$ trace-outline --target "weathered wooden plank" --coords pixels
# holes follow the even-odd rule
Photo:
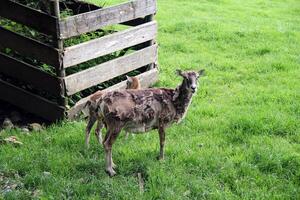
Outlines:
[[[15,86],[0,79],[0,90],[3,95],[0,95],[0,99],[1,99],[8,102],[29,112],[37,115],[47,120],[51,121],[55,121],[63,118],[64,116],[64,108],[59,106],[55,103],[48,100],[39,96],[33,94],[27,91]]]
[[[60,65],[60,66],[56,68],[56,74],[59,79],[59,80],[63,81],[60,83],[64,86],[62,88],[61,86],[60,94],[58,100],[59,105],[66,107],[68,102],[66,97],[65,96],[65,89],[63,79],[65,76],[66,75],[65,70],[62,66],[63,65]],[[50,3],[50,13],[59,19],[60,19],[60,4],[59,6],[60,1],[58,0],[52,0]],[[61,52],[63,52],[64,46],[64,41],[56,37],[54,37],[53,40],[54,47],[56,47]],[[61,64],[63,63],[59,63]]]
[[[143,88],[147,88],[155,83],[158,79],[158,72],[157,68],[155,68],[136,76],[140,81],[142,89]],[[81,112],[86,102],[89,100],[90,96],[84,98],[79,101],[67,112],[68,118],[73,119]],[[102,91],[111,91],[121,89],[125,89],[126,87],[126,82],[128,81],[123,81],[104,90]]]
[[[128,29],[124,31],[119,32],[96,39],[77,45],[71,47],[65,48],[64,56],[63,61],[63,65],[65,68],[99,57],[120,50],[151,40],[155,38],[157,33],[157,22],[151,22],[139,26]]]
[[[155,63],[157,59],[157,45],[153,45],[153,46],[137,51],[131,54],[126,55],[110,61],[104,63],[88,69],[69,76],[65,78],[66,91],[68,95],[71,95],[88,88],[111,79],[139,68],[147,65],[151,63]]]
[[[156,12],[156,0],[135,0],[130,2],[125,3],[115,6],[104,8],[89,12],[73,16],[63,20],[60,20],[59,24],[60,30],[60,38],[67,38],[85,33],[87,32],[94,31],[105,26],[122,23],[128,21],[138,18],[147,16]]]
[[[145,17],[145,20],[149,22],[153,21],[154,19],[154,14],[150,15],[149,15]],[[148,43],[147,46],[153,46],[151,45],[155,44],[155,39],[152,40],[148,41],[150,42],[146,42]],[[150,64],[149,67],[151,69],[155,67],[155,65],[154,64]]]
[[[48,92],[56,96],[59,96],[61,88],[59,79],[33,66],[6,55],[2,53],[0,53],[0,72],[11,77],[13,77],[17,79],[25,82],[32,85],[41,90],[44,91]]]
[[[59,57],[59,51],[56,49],[48,45],[44,44],[40,42],[13,32],[6,29],[2,27],[0,27],[0,42],[1,46],[8,48],[9,48],[22,54],[22,55],[30,57],[35,58],[40,61],[51,65],[57,67],[60,65],[59,62],[60,61]]]
[[[79,14],[88,12],[103,8],[103,7],[82,1],[76,1],[76,3],[72,1],[70,1],[65,2],[60,2],[60,9],[63,10],[67,8],[72,10],[73,12],[74,13]],[[121,23],[122,25],[133,26],[141,25],[142,24],[148,22],[145,17],[140,17],[142,18],[139,18],[128,21]]]
[[[43,33],[50,35],[56,35],[57,31],[57,27],[56,23],[58,19],[54,17],[47,14],[31,8],[10,0],[1,0],[0,3],[0,16],[7,18],[22,24],[33,28]]]

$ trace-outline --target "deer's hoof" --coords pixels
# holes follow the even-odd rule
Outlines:
[[[161,161],[164,160],[164,156],[157,156],[157,160]]]
[[[113,163],[112,164],[112,168],[115,169],[117,168],[117,165]]]
[[[116,172],[112,169],[107,169],[105,170],[107,174],[111,177],[115,176],[116,174]]]

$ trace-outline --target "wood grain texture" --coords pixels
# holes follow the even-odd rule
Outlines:
[[[50,35],[56,35],[57,31],[57,24],[55,24],[59,21],[54,17],[47,14],[31,8],[10,0],[1,0],[0,3],[0,16],[3,17],[7,18],[22,24],[33,28],[40,32]]]
[[[0,95],[0,99],[1,99],[8,102],[29,112],[37,115],[47,120],[51,121],[55,121],[63,118],[64,116],[64,108],[57,105],[57,104],[46,99],[31,93],[25,90],[15,86],[0,79],[0,89],[1,93],[6,95]]]
[[[146,48],[124,56],[118,58],[104,63],[88,69],[69,76],[65,78],[66,91],[68,95],[71,95],[88,88],[116,77],[134,70],[147,65],[151,63],[155,63],[157,59],[157,45],[155,45]]]
[[[128,29],[124,31],[119,32],[96,39],[77,45],[71,47],[65,48],[64,56],[63,61],[63,66],[66,68],[86,61],[118,51],[144,42],[149,41],[156,37],[157,31],[157,22],[151,22],[139,26]]]
[[[158,72],[157,68],[155,68],[136,76],[140,81],[142,89],[143,88],[147,88],[157,82],[158,78]],[[77,102],[68,112],[67,110],[67,115],[69,119],[72,119],[76,118],[83,108],[86,102],[89,100],[90,96],[89,96],[87,97],[86,97]],[[123,81],[110,87],[102,91],[111,91],[121,89],[126,89],[126,85],[127,81]]]
[[[56,74],[59,79],[60,81],[61,79],[61,84],[62,86],[60,90],[60,94],[58,100],[59,105],[66,107],[68,102],[66,97],[65,96],[65,88],[64,84],[63,79],[66,75],[65,70],[62,66],[62,62],[58,63],[60,64],[56,69]],[[60,1],[58,0],[52,0],[50,3],[50,12],[51,14],[59,19],[60,19]],[[64,41],[60,39],[56,36],[58,36],[57,34],[54,38],[53,36],[53,46],[56,48],[61,52],[63,52],[64,48]]]
[[[145,17],[145,20],[149,22],[153,21],[154,19],[154,14],[150,15],[149,15]],[[148,46],[151,46],[155,44],[155,39],[151,40],[145,44]],[[154,65],[153,63],[149,65],[150,70],[151,69],[155,67],[155,63]]]
[[[12,50],[16,51],[24,56],[29,56],[27,57],[35,58],[40,61],[45,63],[56,67],[60,66],[60,55],[58,50],[48,45],[44,44],[40,42],[21,35],[8,30],[2,27],[0,27],[0,43],[3,47],[12,49]]]
[[[2,53],[0,53],[0,64],[1,62],[0,72],[11,77],[13,77],[17,79],[25,82],[32,85],[38,89],[42,90],[40,91],[45,91],[56,96],[60,95],[61,88],[59,79],[33,66],[6,55]]]
[[[135,0],[129,2],[114,6],[100,9],[85,13],[73,16],[63,20],[60,20],[59,24],[60,30],[60,38],[68,38],[89,32],[94,31],[105,26],[126,22],[137,18],[144,17],[148,15],[156,13],[156,0]]]

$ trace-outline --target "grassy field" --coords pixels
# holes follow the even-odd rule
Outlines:
[[[200,80],[200,87],[186,118],[181,124],[172,126],[167,131],[166,160],[160,163],[155,159],[158,154],[158,134],[154,131],[149,134],[135,136],[125,140],[123,134],[114,145],[114,158],[118,168],[116,177],[110,179],[104,171],[104,155],[102,147],[92,138],[90,151],[84,151],[84,134],[85,122],[63,122],[48,128],[44,131],[27,136],[16,130],[1,133],[5,136],[16,134],[25,145],[18,148],[7,145],[0,146],[0,199],[29,199],[33,196],[43,199],[300,199],[300,52],[300,1],[294,0],[158,0],[159,45],[160,81],[157,86],[175,87],[181,80],[174,73],[175,68],[188,69],[206,68],[207,75]],[[145,183],[145,193],[140,193],[136,174],[141,172]],[[15,184],[15,189],[9,192],[3,188]]]

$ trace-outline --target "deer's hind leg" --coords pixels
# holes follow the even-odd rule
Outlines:
[[[102,119],[98,119],[97,122],[97,126],[95,130],[95,134],[96,138],[100,145],[101,143],[102,145],[102,131],[101,131],[104,126]]]
[[[86,129],[85,145],[87,149],[88,147],[89,149],[90,136],[90,132],[97,119],[96,118],[95,116],[90,115],[88,121]]]

